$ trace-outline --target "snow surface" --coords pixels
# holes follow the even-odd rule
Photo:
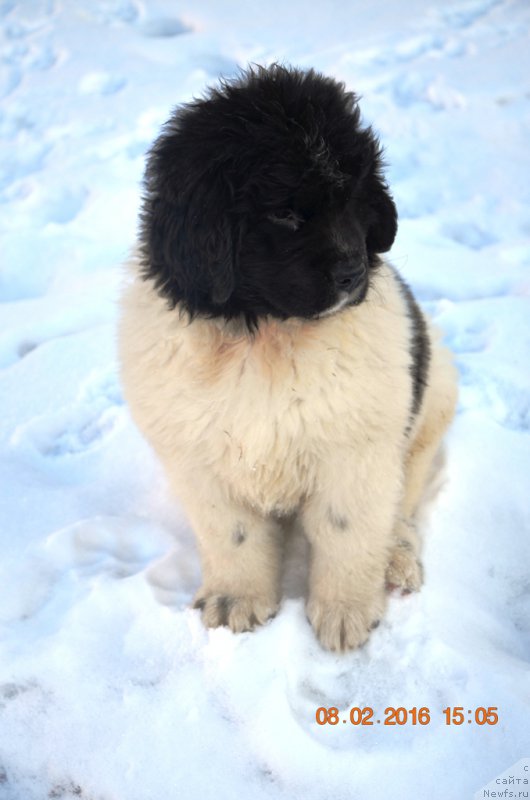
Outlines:
[[[463,800],[530,751],[530,447],[530,37],[530,6],[526,0],[385,0],[318,3],[220,0],[0,0],[0,231],[0,484],[1,488],[0,793],[1,800],[121,800],[342,799],[419,798]],[[363,113],[382,135],[402,224],[391,256],[445,332],[461,372],[461,407],[449,436],[439,491],[424,512],[426,585],[418,596],[392,597],[388,614],[365,648],[342,657],[326,653],[317,645],[302,608],[304,543],[295,542],[285,581],[286,597],[278,617],[254,634],[232,635],[226,628],[208,632],[188,605],[201,576],[193,536],[152,454],[131,423],[116,380],[115,303],[121,279],[120,265],[134,239],[144,153],[174,104],[200,94],[205,85],[247,63],[274,60],[317,67],[361,94]],[[319,706],[337,706],[344,718],[352,706],[372,706],[380,719],[386,706],[430,707],[430,725],[317,726],[314,713]],[[498,706],[498,726],[446,726],[442,712],[448,706]]]

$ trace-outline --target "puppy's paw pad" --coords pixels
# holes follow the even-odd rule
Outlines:
[[[383,609],[383,603],[377,605],[381,606],[368,611],[359,609],[353,605],[326,603],[316,600],[310,600],[307,606],[307,615],[317,637],[324,648],[332,651],[343,652],[357,648],[366,643],[372,630],[378,626]]]
[[[262,597],[246,596],[237,597],[224,594],[199,594],[195,600],[193,606],[201,611],[202,619],[205,626],[213,628],[227,625],[234,632],[243,632],[252,630],[274,616],[277,610],[277,604],[273,603]]]
[[[386,584],[389,589],[399,588],[404,594],[419,590],[423,583],[423,567],[421,562],[418,558],[414,549],[407,543],[396,545],[392,551],[389,564],[386,573]]]

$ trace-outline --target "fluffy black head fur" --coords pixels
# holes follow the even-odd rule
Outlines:
[[[312,70],[306,71],[277,66],[251,68],[240,77],[209,91],[208,95],[176,110],[148,155],[140,238],[144,277],[154,278],[160,293],[172,304],[185,309],[192,315],[243,319],[254,327],[262,316],[314,318],[365,298],[370,273],[378,264],[377,254],[390,249],[397,230],[397,213],[382,175],[381,148],[371,129],[360,127],[360,113],[355,95],[346,91],[343,85]]]

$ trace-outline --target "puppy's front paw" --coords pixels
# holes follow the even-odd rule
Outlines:
[[[307,616],[322,646],[329,650],[343,652],[362,646],[368,639],[371,630],[377,627],[384,609],[384,600],[379,601],[370,609],[362,608],[342,602],[326,602],[316,599],[310,599],[307,605]]]
[[[250,631],[262,624],[275,615],[279,604],[269,601],[266,597],[252,596],[232,596],[227,594],[207,593],[199,592],[194,601],[193,606],[201,611],[202,620],[205,626],[213,628],[221,626],[227,626],[234,632]]]
[[[423,568],[415,549],[410,542],[404,540],[395,545],[391,552],[389,564],[386,573],[386,582],[389,589],[399,588],[405,594],[415,591],[419,591],[423,582]]]

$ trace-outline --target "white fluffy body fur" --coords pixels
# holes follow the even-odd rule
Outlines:
[[[412,422],[411,325],[404,296],[393,269],[385,263],[375,272],[365,301],[315,320],[264,320],[254,334],[218,319],[195,318],[192,322],[158,295],[151,281],[141,278],[134,258],[122,302],[120,345],[124,391],[134,419],[158,455],[197,535],[204,580],[194,601],[208,627],[227,623],[233,631],[249,630],[275,614],[280,601],[281,542],[284,523],[296,517],[312,545],[307,613],[320,642],[329,649],[345,650],[362,644],[383,613],[388,583],[408,591],[418,589],[422,581],[418,539],[413,518],[434,456],[454,412],[457,385],[451,357],[429,325],[431,356],[428,383],[419,413]]]

